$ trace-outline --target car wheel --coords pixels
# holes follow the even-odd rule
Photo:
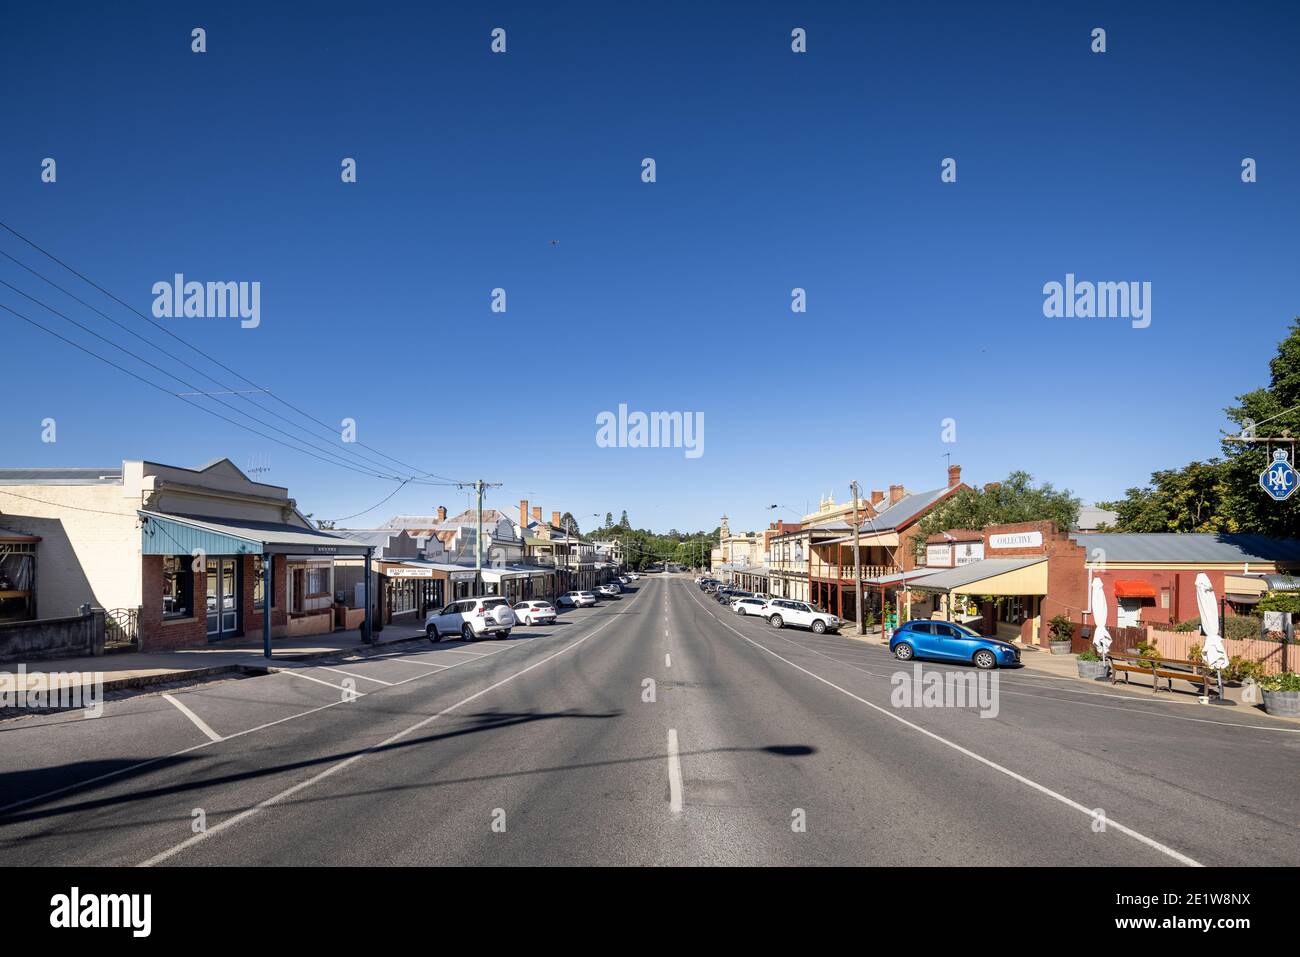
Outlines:
[[[503,639],[508,639],[512,630],[507,629],[500,633],[500,637]]]
[[[530,617],[525,617],[522,622],[525,625],[531,627],[533,624],[533,619]]]
[[[774,615],[768,620],[772,627],[779,629],[783,627],[783,618],[779,615]]]
[[[896,645],[893,651],[896,658],[901,661],[907,661],[912,659],[914,655],[914,651],[910,645],[904,642]]]
[[[984,648],[975,653],[974,658],[974,663],[976,667],[982,670],[990,670],[996,666],[996,659],[993,653]]]
[[[827,630],[825,622],[819,619],[813,622],[811,629],[815,634],[823,634]]]
[[[441,636],[440,634],[434,625],[426,625],[426,635],[431,642],[437,642],[441,640]]]
[[[461,634],[462,639],[468,643],[473,641],[475,637],[472,627],[467,623],[462,625]]]

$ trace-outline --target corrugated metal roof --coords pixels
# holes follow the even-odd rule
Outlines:
[[[992,577],[1047,561],[1046,556],[1033,556],[1024,558],[1009,558],[987,559],[944,571],[939,571],[915,581],[918,587],[926,589],[949,590],[979,582]]]
[[[1271,538],[1253,534],[1183,533],[1071,533],[1070,537],[1085,549],[1091,558],[1094,549],[1101,549],[1105,562],[1237,563],[1242,562],[1277,562],[1300,563],[1300,540]]]
[[[0,484],[21,485],[97,485],[120,484],[122,480],[122,470],[120,466],[104,468],[0,468]]]
[[[938,489],[907,495],[898,502],[881,511],[878,515],[863,522],[860,529],[865,532],[894,530],[907,523],[942,499],[951,489],[947,486]]]
[[[142,529],[147,554],[190,554],[196,547],[212,555],[256,553],[263,548],[292,554],[295,547],[314,554],[321,550],[339,554],[364,554],[367,546],[329,533],[294,525],[245,520],[237,521],[222,521],[206,517],[138,510],[138,514],[150,519]]]

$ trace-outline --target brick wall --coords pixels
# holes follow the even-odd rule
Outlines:
[[[206,615],[206,580],[203,574],[194,574],[192,604],[197,613],[192,618],[163,620],[162,582],[163,570],[163,556],[147,555],[141,558],[142,604],[139,627],[142,651],[164,651],[205,645],[208,641]],[[241,558],[242,585],[241,590],[242,625],[245,636],[256,638],[262,634],[263,613],[253,608],[254,556],[246,555]],[[287,624],[286,562],[280,557],[275,560],[274,577],[275,602],[272,612],[272,627],[281,627]]]

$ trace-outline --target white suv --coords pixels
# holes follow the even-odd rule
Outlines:
[[[558,604],[565,606],[579,607],[594,606],[597,602],[595,595],[588,591],[570,591],[559,596],[558,600]]]
[[[811,628],[814,633],[820,634],[843,623],[841,619],[815,606],[805,602],[787,599],[772,599],[763,606],[762,614],[774,628],[781,628],[787,625]]]
[[[732,611],[739,615],[759,615],[763,614],[763,610],[767,604],[767,600],[762,598],[745,596],[737,598],[730,603]]]
[[[458,635],[468,642],[488,634],[508,637],[517,620],[506,598],[497,596],[485,596],[455,601],[437,612],[430,613],[426,619],[426,634],[431,641],[436,642],[449,635]]]

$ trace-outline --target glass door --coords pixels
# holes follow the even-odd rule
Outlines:
[[[235,635],[239,632],[240,602],[235,558],[208,558],[206,570],[207,604],[207,634],[211,641]]]

